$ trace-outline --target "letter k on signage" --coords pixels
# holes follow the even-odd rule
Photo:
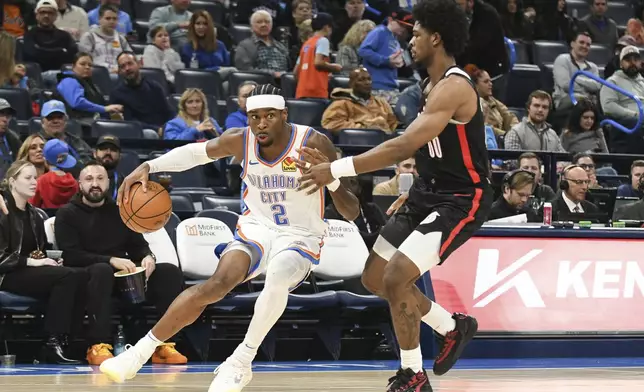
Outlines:
[[[544,308],[545,304],[541,295],[534,281],[527,270],[521,270],[526,264],[534,260],[544,250],[538,249],[534,249],[525,254],[499,272],[499,255],[500,253],[498,249],[480,249],[479,252],[473,299],[478,301],[474,304],[474,307],[484,307],[497,298],[512,289],[515,289],[526,307],[531,308]]]

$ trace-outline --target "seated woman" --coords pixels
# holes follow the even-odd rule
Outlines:
[[[122,105],[107,105],[102,93],[92,80],[92,76],[93,58],[88,54],[80,51],[75,57],[72,66],[72,71],[66,71],[58,75],[57,94],[66,105],[67,111],[69,117],[78,121],[82,124],[87,125],[91,124],[95,119],[108,114],[117,113],[121,113],[123,109]]]
[[[561,134],[561,142],[564,149],[572,154],[588,152],[609,153],[603,130],[599,127],[600,119],[599,111],[595,104],[586,99],[581,99],[572,109],[568,121],[568,125]]]
[[[222,67],[229,67],[231,63],[230,59],[230,55],[224,43],[218,40],[216,31],[211,17],[209,13],[200,9],[194,13],[190,20],[188,30],[188,37],[189,41],[181,48],[181,58],[186,68],[195,68],[207,70],[218,70]]]
[[[336,60],[342,67],[342,73],[348,76],[351,72],[362,64],[362,60],[358,54],[358,50],[368,33],[373,30],[376,26],[374,22],[369,20],[362,20],[357,22],[351,27],[338,47],[337,59]]]
[[[167,140],[195,140],[212,139],[221,135],[222,130],[216,120],[209,116],[209,112],[206,97],[200,89],[190,88],[185,90],[180,99],[178,107],[179,114],[165,125],[163,138]]]
[[[45,254],[46,239],[43,219],[27,200],[34,196],[36,188],[36,168],[30,162],[19,160],[11,165],[1,185],[2,195],[6,201],[9,214],[0,216],[0,290],[15,294],[44,300],[47,304],[44,327],[48,337],[40,354],[41,360],[47,363],[78,365],[79,361],[68,359],[64,352],[67,336],[72,330],[72,325],[80,325],[84,316],[84,293],[87,277],[84,273],[62,266],[62,259],[54,260]]]
[[[168,33],[164,26],[160,25],[153,28],[149,34],[152,40],[152,44],[146,46],[143,55],[143,66],[147,68],[155,68],[163,70],[167,81],[174,85],[174,76],[176,71],[185,67],[178,53],[171,47]]]
[[[38,134],[32,134],[25,139],[18,152],[16,160],[24,160],[30,162],[36,168],[37,178],[49,171],[49,168],[43,154],[45,144],[45,140]]]

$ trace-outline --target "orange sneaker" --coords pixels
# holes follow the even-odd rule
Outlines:
[[[86,358],[89,364],[89,365],[100,366],[102,362],[113,357],[111,350],[114,348],[109,344],[100,343],[94,345],[87,350]]]
[[[187,364],[187,358],[175,349],[175,343],[164,343],[157,347],[152,357],[152,364]]]

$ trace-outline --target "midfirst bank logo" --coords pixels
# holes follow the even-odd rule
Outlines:
[[[229,231],[228,227],[224,225],[202,224],[197,224],[193,225],[185,225],[186,233],[189,236],[202,236],[200,237],[209,236],[215,236],[220,235],[224,232]]]

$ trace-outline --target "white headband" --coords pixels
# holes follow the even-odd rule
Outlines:
[[[277,95],[266,94],[262,95],[258,95],[252,96],[247,98],[246,105],[247,112],[258,109],[268,109],[266,108],[281,110],[285,109],[286,105],[284,97]]]

